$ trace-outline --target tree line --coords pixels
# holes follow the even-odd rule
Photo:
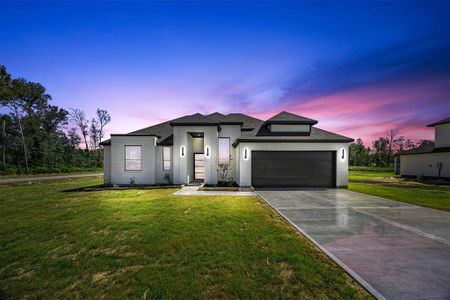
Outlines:
[[[0,65],[0,89],[1,163],[0,174],[23,174],[80,171],[98,168],[102,166],[102,151],[100,144],[105,135],[104,129],[111,121],[111,117],[106,110],[97,109],[94,117],[90,121],[82,110],[75,108],[67,110],[51,104],[52,96],[46,92],[46,88],[39,83],[29,81],[23,78],[13,78],[7,71],[5,66]]]
[[[427,144],[432,143],[431,141],[427,140],[414,141],[410,139],[406,139],[405,137],[400,135],[399,129],[391,129],[384,137],[380,137],[372,143],[372,147],[366,147],[360,137],[353,143],[349,144],[349,164],[352,166],[362,166],[385,167],[389,167],[393,165],[395,154],[404,151],[408,150]]]

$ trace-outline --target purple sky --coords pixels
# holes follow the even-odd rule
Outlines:
[[[376,3],[338,2],[305,3],[237,2],[204,3],[194,2],[0,2],[0,61],[14,77],[21,77],[42,83],[53,97],[53,103],[65,108],[80,107],[91,117],[97,107],[107,109],[113,117],[107,132],[124,133],[186,114],[220,112],[241,112],[265,119],[283,109],[319,120],[318,127],[357,138],[362,137],[367,143],[393,128],[399,128],[405,137],[415,139],[433,138],[433,130],[424,125],[450,116],[450,2],[386,2]]]

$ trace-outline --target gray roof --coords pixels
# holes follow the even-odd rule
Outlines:
[[[416,148],[399,152],[397,155],[403,155],[420,154],[435,153],[450,152],[450,147],[440,147],[436,148],[434,142],[428,142],[430,143],[425,143]]]
[[[429,127],[435,127],[436,125],[447,124],[445,123],[450,123],[450,118],[446,118],[446,119],[441,120],[428,125],[426,126]]]
[[[182,124],[201,125],[206,123],[210,125],[229,124],[242,124],[242,130],[251,130],[263,123],[263,121],[240,113],[232,113],[224,115],[217,112],[206,116],[198,113],[171,120],[158,124],[128,133],[127,135],[154,135],[159,137],[158,144],[161,145],[172,145],[172,125],[178,126]],[[103,145],[110,145],[110,140],[106,140],[101,143]]]
[[[314,127],[312,127],[309,135],[292,135],[288,136],[272,135],[261,134],[261,132],[265,130],[263,125],[262,125],[249,132],[244,132],[241,137],[237,139],[233,146],[235,146],[241,142],[344,142],[346,143],[355,141],[354,139],[334,133],[321,129]]]
[[[272,117],[265,122],[269,124],[271,123],[284,124],[309,124],[313,125],[318,123],[318,121],[308,118],[295,114],[284,111],[283,111],[278,114]]]
[[[353,139],[327,131],[318,128],[312,127],[310,135],[294,135],[290,136],[272,135],[267,135],[267,123],[263,121],[241,113],[231,113],[226,115],[216,112],[208,115],[196,114],[185,116],[131,132],[125,135],[134,135],[138,136],[149,135],[153,135],[158,137],[158,145],[173,145],[173,130],[172,126],[189,125],[211,125],[218,126],[221,124],[242,124],[242,136],[236,140],[234,146],[243,141],[260,142],[352,142]],[[274,119],[277,122],[288,122],[289,124],[303,122],[308,122],[312,125],[311,121],[317,122],[317,121],[286,112],[282,112],[267,121]],[[110,145],[110,140],[102,141],[102,145]]]
[[[170,125],[175,126],[196,125],[204,125],[202,126],[208,125],[217,126],[221,123],[214,119],[199,113],[196,113],[196,114],[184,116],[170,121]]]

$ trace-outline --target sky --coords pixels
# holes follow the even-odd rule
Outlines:
[[[66,109],[79,108],[92,118],[97,108],[107,109],[113,118],[107,133],[125,133],[184,115],[198,112],[206,114],[217,111],[222,113],[239,112],[266,119],[283,110],[318,120],[317,127],[355,138],[361,137],[368,144],[396,127],[404,137],[417,140],[434,138],[434,131],[425,125],[450,116],[450,2],[221,2],[120,2],[21,1],[17,2],[0,2],[0,61],[12,75],[41,83],[52,97],[52,103]]]

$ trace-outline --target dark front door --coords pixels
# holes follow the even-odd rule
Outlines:
[[[334,151],[252,151],[252,185],[255,187],[335,187],[336,175],[336,155]]]
[[[204,159],[204,154],[200,154],[196,153],[195,155],[194,153],[194,180],[204,180],[204,172],[205,168]]]

